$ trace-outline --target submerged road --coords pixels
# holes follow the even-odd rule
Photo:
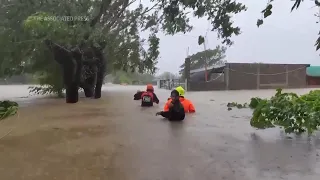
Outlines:
[[[103,94],[103,98],[98,100],[82,98],[78,104],[65,104],[63,99],[39,99],[31,105],[21,108],[19,115],[0,122],[0,180],[124,180],[272,180],[285,179],[296,180],[315,180],[320,178],[319,149],[320,141],[317,136],[311,138],[291,136],[287,137],[277,129],[263,130],[256,130],[249,126],[250,110],[246,109],[227,111],[226,102],[246,102],[253,96],[270,96],[275,91],[243,91],[189,92],[185,95],[194,102],[197,113],[187,116],[183,123],[169,122],[155,116],[156,111],[161,110],[170,92],[166,90],[155,90],[162,103],[151,108],[141,108],[138,101],[133,101],[133,93],[145,87],[129,86],[106,86]],[[300,94],[307,90],[298,90]]]

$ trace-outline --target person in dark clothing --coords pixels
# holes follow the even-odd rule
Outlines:
[[[184,108],[179,99],[179,92],[177,90],[173,90],[171,93],[171,98],[172,100],[169,106],[169,110],[167,111],[161,111],[156,113],[156,117],[158,115],[160,115],[166,118],[171,121],[180,121],[184,120],[185,116],[185,113]]]
[[[148,83],[146,91],[138,91],[134,96],[134,100],[141,100],[141,106],[146,107],[154,106],[153,105],[154,102],[158,104],[159,104],[159,100],[155,93],[154,94],[154,89],[152,85]]]

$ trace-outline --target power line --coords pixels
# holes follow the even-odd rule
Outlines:
[[[279,75],[283,74],[290,73],[300,70],[307,68],[305,67],[300,67],[302,68],[297,68],[289,71],[285,71],[278,73],[263,74],[259,73],[261,74],[253,73],[245,72],[236,70],[229,68],[224,68],[235,72],[243,73],[241,74],[253,75],[270,76]]]
[[[184,34],[175,34],[174,36],[178,35],[179,36],[185,36],[189,37],[198,38],[200,36],[196,36]]]
[[[204,63],[205,69],[205,80],[207,83],[208,79],[207,66],[207,64],[208,58],[206,50],[207,36],[209,29],[210,25],[210,21],[208,21],[208,25],[206,33],[204,39],[203,46],[204,44],[205,59],[205,65]]]
[[[285,71],[277,73],[262,74],[252,73],[240,71],[229,68],[225,68],[226,71],[227,69],[231,71],[236,72],[243,74],[249,75],[260,76],[273,76],[285,74],[290,73],[292,73],[306,68],[304,67],[300,67],[302,68],[297,68],[289,71]],[[215,81],[216,80],[221,77],[224,73],[219,73],[219,75],[215,78],[208,81],[207,82]]]

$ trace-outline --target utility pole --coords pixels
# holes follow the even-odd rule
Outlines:
[[[207,58],[206,45],[206,40],[205,38],[203,45],[204,45],[205,57],[205,65],[204,63],[205,67],[205,80],[207,83],[208,79],[207,68],[207,63],[208,59]]]
[[[185,64],[185,68],[183,73],[184,77],[185,89],[185,91],[188,91],[188,85],[190,77],[190,64],[189,47],[188,45],[186,52]]]
[[[170,76],[169,85],[169,90],[172,90],[172,75],[170,71],[169,78]]]
[[[189,57],[189,47],[188,47],[186,52],[186,56]]]
[[[210,29],[209,26],[210,28],[210,21],[208,21],[208,25],[206,33],[204,39],[203,46],[204,44],[205,58],[205,65],[204,63],[205,67],[205,82],[209,81],[208,80],[208,76],[207,67],[208,58],[206,50],[208,49],[206,49],[207,37],[208,33]]]
[[[185,59],[185,67],[184,71],[185,79],[185,90],[188,91],[189,89],[190,72],[190,58],[188,57],[186,58]]]

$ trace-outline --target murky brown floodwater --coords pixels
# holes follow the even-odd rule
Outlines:
[[[96,179],[111,180],[209,180],[272,180],[282,179],[299,180],[303,178],[309,180],[318,179],[320,174],[319,149],[320,140],[316,137],[287,137],[277,129],[263,130],[255,130],[249,126],[250,110],[237,110],[227,111],[226,103],[233,101],[244,102],[257,95],[268,96],[272,95],[274,91],[241,91],[189,92],[186,96],[194,101],[197,110],[196,114],[188,115],[184,123],[172,123],[155,116],[155,112],[163,108],[164,102],[169,95],[169,91],[163,90],[157,90],[157,94],[163,102],[152,108],[139,108],[139,102],[131,100],[137,89],[145,87],[119,86],[109,86],[105,88],[103,98],[98,100],[82,98],[78,104],[65,104],[63,99],[46,99],[20,100],[26,107],[21,108],[19,115],[0,122],[0,174],[1,180],[92,180]],[[3,100],[6,92],[0,88]],[[300,94],[308,90],[294,90]],[[13,95],[7,97],[15,99]]]

